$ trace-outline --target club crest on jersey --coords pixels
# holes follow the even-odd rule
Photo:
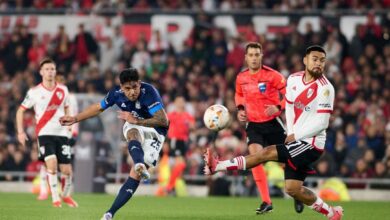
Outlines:
[[[266,90],[266,83],[262,82],[258,83],[258,88],[261,93],[264,93]]]
[[[307,98],[309,98],[313,95],[314,91],[312,88],[309,88],[307,94]]]
[[[63,95],[63,93],[59,91],[58,92],[57,90],[56,95],[58,98],[58,99],[62,99]]]
[[[135,108],[138,109],[142,108],[141,107],[140,102],[138,100],[135,104]]]

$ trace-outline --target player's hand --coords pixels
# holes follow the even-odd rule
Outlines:
[[[138,120],[129,112],[125,111],[117,111],[118,115],[117,117],[120,119],[124,120],[131,124],[137,124]]]
[[[25,132],[21,132],[17,134],[17,136],[19,143],[23,146],[25,146],[25,142],[29,139],[28,138]]]
[[[238,110],[237,117],[240,122],[246,122],[247,120],[246,111],[244,110]]]
[[[280,111],[278,107],[275,105],[266,105],[266,108],[264,112],[267,116],[271,116],[279,112]]]
[[[296,141],[295,136],[294,134],[291,134],[287,136],[285,140],[285,144]]]
[[[77,121],[76,117],[72,116],[62,116],[59,120],[61,125],[64,126],[69,126],[77,122]]]

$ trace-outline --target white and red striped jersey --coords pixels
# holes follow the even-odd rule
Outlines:
[[[67,137],[69,133],[69,128],[60,125],[59,118],[65,115],[65,108],[69,106],[69,94],[68,89],[65,85],[57,84],[54,89],[50,90],[44,87],[42,83],[31,89],[30,88],[20,107],[27,109],[34,108],[36,121],[37,121],[36,128],[36,136],[48,135],[63,136]]]
[[[323,150],[325,145],[326,136],[326,132],[329,122],[330,114],[333,110],[335,91],[334,93],[334,88],[325,76],[323,76],[311,82],[304,82],[304,70],[291,75],[287,80],[286,97],[286,113],[287,129],[288,135],[294,134],[296,140],[300,140],[309,143],[318,149]]]

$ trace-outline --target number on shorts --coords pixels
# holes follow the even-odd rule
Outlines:
[[[156,138],[153,138],[153,143],[152,141],[151,145],[156,151],[159,151],[160,146],[161,142]]]
[[[71,157],[71,147],[68,145],[62,145],[62,154],[68,158],[69,160]]]

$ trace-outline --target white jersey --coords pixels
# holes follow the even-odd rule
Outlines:
[[[69,94],[68,89],[65,85],[57,84],[54,89],[50,90],[44,87],[42,83],[31,89],[30,88],[27,94],[20,107],[27,109],[34,108],[35,113],[36,125],[36,132],[37,136],[47,135],[62,136],[68,137],[69,132],[69,128],[61,125],[59,121],[59,118],[65,115],[65,107],[69,107]]]
[[[306,83],[304,81],[304,71],[293,74],[287,79],[286,98],[286,111],[287,131],[289,135],[294,133],[296,140],[300,140],[308,143],[320,150],[324,149],[326,137],[326,132],[329,122],[330,113],[332,113],[335,93],[334,88],[328,80],[323,76],[314,81]]]

